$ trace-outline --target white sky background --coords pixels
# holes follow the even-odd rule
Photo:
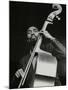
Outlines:
[[[8,83],[9,77],[9,0],[0,0],[0,90],[7,90],[8,89],[8,85],[9,81]],[[68,15],[68,0],[11,0],[14,1],[24,1],[37,2],[52,3],[67,4],[67,17]],[[67,86],[53,87],[47,87],[43,88],[45,87],[41,88],[31,88],[31,90],[46,90],[44,89],[51,90],[55,90],[53,89],[57,90],[57,89],[61,90],[59,89],[64,90],[68,89],[68,84],[67,82]],[[68,24],[68,17],[65,19],[67,20],[67,24]],[[68,31],[67,32],[67,40],[68,38]],[[68,61],[67,63],[67,68],[68,66]],[[67,25],[67,30],[68,30],[68,26]],[[68,76],[68,72],[67,70],[67,74]],[[68,79],[67,77],[67,81],[68,83]],[[68,47],[67,50],[68,52]],[[68,46],[68,43],[67,44]]]

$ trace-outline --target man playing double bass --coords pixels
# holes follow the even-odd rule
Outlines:
[[[31,48],[29,54],[24,57],[22,58],[24,59],[21,59],[19,64],[19,68],[16,72],[14,78],[13,82],[12,80],[10,87],[11,85],[11,88],[17,88],[17,87],[19,83],[16,83],[15,79],[18,80],[22,77],[23,79],[25,69],[28,62],[33,49],[38,38],[38,35],[41,35],[42,37],[42,42],[40,47],[39,48],[44,51],[48,51],[48,52],[52,53],[52,55],[56,57],[58,62],[58,67],[60,66],[60,69],[59,67],[57,73],[57,74],[59,78],[58,83],[59,84],[56,83],[55,85],[63,85],[62,79],[63,79],[65,83],[66,73],[66,63],[65,58],[66,60],[65,47],[58,41],[57,40],[57,39],[51,35],[48,31],[42,31],[39,33],[38,29],[36,27],[32,26],[33,27],[29,27],[27,31],[27,33],[28,43],[31,44]],[[23,86],[21,86],[25,88],[32,87],[33,87],[34,78],[35,74],[37,61],[38,54],[37,52],[34,56],[33,61],[30,67],[26,80]],[[59,62],[64,62],[62,63],[59,64]],[[15,82],[16,84],[17,85],[14,84]],[[63,65],[59,65],[61,64]]]
[[[57,69],[58,67],[57,72],[58,81],[54,83],[56,84],[54,85],[65,85],[66,83],[66,54],[65,47],[54,37],[46,30],[48,24],[52,24],[52,22],[55,17],[58,18],[59,21],[59,17],[57,15],[61,13],[62,9],[63,8],[59,5],[55,4],[51,7],[58,9],[59,10],[56,10],[49,14],[49,17],[48,15],[47,19],[44,24],[42,29],[39,31],[36,27],[32,26],[28,28],[27,32],[27,36],[28,40],[27,40],[31,47],[30,51],[29,51],[28,55],[27,55],[20,60],[19,63],[19,67],[17,71],[16,71],[14,76],[11,82],[10,83],[10,88],[17,88],[19,84],[21,78],[25,78],[23,77],[26,76],[25,70],[27,65],[29,61],[29,59],[33,51],[35,45],[37,41],[39,36],[43,39],[41,39],[42,41],[41,45],[39,45],[39,48],[44,51],[46,51],[52,53],[52,55],[56,57],[57,59],[58,64]],[[33,87],[33,84],[35,75],[37,60],[38,56],[38,52],[37,54],[36,52],[33,58],[33,60],[30,67],[28,74],[23,86],[22,85],[20,86],[26,88],[30,87]]]

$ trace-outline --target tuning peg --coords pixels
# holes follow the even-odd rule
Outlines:
[[[58,16],[55,17],[59,20],[60,20],[60,17]]]

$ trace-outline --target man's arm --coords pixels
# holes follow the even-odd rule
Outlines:
[[[49,39],[50,43],[49,41],[49,45],[48,43],[46,47],[48,51],[52,51],[50,52],[54,54],[53,55],[59,56],[58,55],[58,54],[63,57],[66,57],[66,51],[64,46],[55,38],[47,31],[43,31],[45,32],[42,32],[45,37],[45,38]],[[51,50],[49,50],[49,49],[50,49]]]
[[[51,40],[53,41],[53,42],[59,49],[60,50],[64,53],[65,56],[66,54],[66,50],[64,46],[56,39]]]

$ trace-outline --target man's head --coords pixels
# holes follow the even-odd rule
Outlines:
[[[28,28],[27,33],[27,37],[29,41],[36,41],[38,36],[38,29],[36,27],[32,26]]]

